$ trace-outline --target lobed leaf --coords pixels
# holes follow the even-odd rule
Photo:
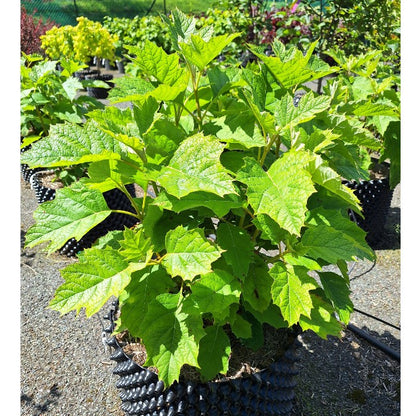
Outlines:
[[[61,271],[61,273],[65,281],[56,291],[54,297],[50,303],[49,307],[64,314],[74,309],[78,314],[81,308],[85,308],[87,318],[100,310],[111,296],[118,297],[130,281],[131,265],[116,251],[108,247],[104,249],[91,248],[85,250],[79,257],[79,263],[71,264]]]
[[[183,312],[181,306],[183,298],[181,294],[161,294],[149,303],[147,311],[143,319],[142,324],[141,337],[146,348],[147,352],[147,357],[146,366],[154,366],[158,368],[158,377],[167,385],[171,385],[174,381],[179,379],[180,370],[183,365],[186,364],[199,368],[198,360],[199,342],[206,332],[202,329],[202,321],[200,317],[189,315]]]
[[[180,276],[186,280],[190,280],[197,275],[207,273],[211,271],[211,263],[218,259],[221,255],[221,251],[216,246],[212,244],[204,237],[202,229],[196,229],[188,230],[181,226],[177,226],[174,230],[169,231],[166,235],[165,242],[167,253],[162,261],[163,265],[172,276]]]
[[[207,136],[199,133],[184,140],[178,148],[170,161],[168,166],[162,169],[160,176],[158,178],[159,183],[165,188],[168,193],[178,198],[181,198],[193,192],[203,191],[213,193],[221,196],[236,193],[231,177],[226,172],[219,160],[222,152],[225,146],[212,136]]]
[[[26,247],[32,247],[44,242],[50,241],[46,248],[49,253],[51,253],[62,247],[70,238],[74,238],[78,240],[92,228],[101,222],[111,214],[111,210],[109,209],[103,196],[99,191],[87,188],[82,182],[74,182],[71,186],[57,190],[55,199],[41,204],[34,212],[35,224],[30,227],[26,234]]]

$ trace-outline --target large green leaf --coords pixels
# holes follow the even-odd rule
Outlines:
[[[184,309],[187,313],[192,314],[211,313],[215,320],[221,321],[225,319],[229,316],[230,309],[230,305],[234,303],[238,305],[241,291],[241,286],[237,279],[226,271],[216,270],[203,275],[192,284],[192,293],[185,298]]]
[[[327,189],[341,198],[351,205],[351,207],[354,207],[357,212],[360,211],[359,201],[352,190],[343,185],[340,176],[332,169],[328,165],[318,154],[315,159],[310,163],[309,168],[310,173],[311,172],[313,181]]]
[[[292,266],[288,264],[276,263],[269,272],[274,280],[271,288],[273,303],[280,307],[283,318],[288,322],[289,326],[293,325],[299,321],[301,314],[310,317],[313,305],[310,291],[316,288],[318,284],[308,274],[308,269],[300,266]]]
[[[128,328],[129,332],[132,336],[140,337],[140,330],[142,322],[146,314],[149,303],[159,295],[165,293],[176,285],[175,284],[164,268],[159,266],[149,266],[142,270],[134,272],[131,276],[130,283],[126,286],[121,307],[121,314],[120,318],[121,326]]]
[[[172,276],[180,276],[186,280],[191,280],[195,275],[207,273],[211,271],[211,263],[218,259],[221,255],[221,250],[211,243],[204,237],[202,229],[198,229],[188,230],[181,226],[177,227],[166,234],[165,243],[167,253],[162,261],[164,266]]]
[[[303,330],[305,331],[310,329],[322,338],[326,340],[328,335],[338,336],[342,328],[341,323],[335,318],[333,309],[331,305],[323,300],[321,297],[311,294],[313,308],[309,317],[302,315],[300,316],[299,323]]]
[[[341,276],[335,273],[331,272],[318,272],[321,282],[323,288],[328,299],[330,299],[339,316],[340,320],[346,324],[348,324],[350,317],[350,315],[353,311],[353,304],[350,298],[350,290],[347,281]]]
[[[305,82],[321,78],[330,74],[338,70],[336,67],[332,68],[322,61],[312,57],[312,53],[318,41],[313,42],[304,56],[298,48],[285,49],[284,45],[276,39],[273,45],[276,56],[272,57],[258,52],[254,47],[250,50],[261,59],[278,82],[285,88],[290,88]]]
[[[89,117],[93,119],[99,124],[99,128],[117,140],[132,148],[133,150],[138,151],[144,148],[144,144],[140,137],[140,132],[133,116],[133,111],[129,108],[121,109],[114,106],[106,106],[105,110],[96,110],[88,114]]]
[[[184,79],[185,71],[179,64],[179,54],[168,54],[160,47],[146,39],[143,45],[139,46],[127,46],[128,52],[134,55],[133,62],[138,65],[144,74],[155,78],[160,83],[172,86],[178,83],[183,83],[186,87],[186,79]]]
[[[21,162],[27,164],[32,167],[49,167],[66,166],[70,165],[109,159],[120,159],[123,152],[119,142],[99,128],[96,122],[91,120],[86,122],[82,127],[75,124],[57,124],[50,127],[50,135],[32,144],[32,148],[22,154],[21,158]]]
[[[152,256],[153,252],[153,248],[150,239],[145,236],[142,228],[137,228],[133,230],[126,228],[123,233],[123,239],[119,241],[121,248],[120,253],[124,258],[130,262],[148,262]]]
[[[118,297],[130,281],[131,272],[135,269],[134,265],[129,263],[120,253],[108,247],[104,249],[99,249],[95,248],[87,249],[79,256],[79,263],[71,264],[61,271],[61,273],[66,282],[56,290],[55,296],[50,303],[49,307],[64,314],[74,310],[78,313],[81,308],[85,308],[86,315],[90,316],[100,310],[111,296]],[[136,268],[145,267],[145,264],[139,266],[135,264]]]
[[[248,233],[244,230],[231,224],[225,223],[221,223],[217,230],[217,242],[220,247],[226,251],[222,255],[225,260],[232,268],[234,273],[243,282],[247,275],[249,267],[254,255],[254,245]]]
[[[198,360],[199,342],[206,332],[202,329],[202,319],[194,315],[188,315],[182,311],[181,303],[183,299],[181,293],[176,294],[162,294],[150,303],[142,323],[141,338],[147,350],[147,357],[146,366],[154,366],[158,368],[158,377],[167,385],[171,385],[174,381],[179,379],[180,369],[185,364],[191,365],[199,368]]]
[[[200,340],[198,362],[200,366],[201,370],[202,379],[207,381],[212,379],[219,373],[226,374],[228,370],[228,365],[231,352],[231,347],[229,338],[221,326],[216,325],[205,328],[206,335]]]
[[[249,149],[253,147],[261,147],[265,146],[266,142],[259,129],[256,124],[256,120],[250,108],[242,103],[234,103],[233,105],[228,107],[225,115],[214,120],[204,125],[204,133],[214,135],[224,142],[234,145],[236,144],[241,146],[245,149]]]
[[[298,151],[291,150],[274,162],[268,171],[264,171],[257,161],[252,158],[245,158],[245,164],[238,173],[237,179],[248,186],[247,193],[248,200],[250,204],[254,209],[256,214],[268,214],[282,228],[294,234],[299,235],[304,222],[307,209],[306,204],[309,197],[315,190],[310,173],[304,169],[305,164],[311,161],[312,157],[307,153],[300,150]]]
[[[178,43],[186,60],[197,67],[200,71],[204,70],[207,65],[221,53],[223,49],[237,37],[239,36],[239,33],[227,34],[213,37],[208,40],[204,40],[200,35],[191,35],[189,43]]]
[[[268,268],[263,261],[250,264],[249,271],[242,285],[242,294],[245,301],[256,311],[263,312],[268,308],[271,300],[271,288],[273,281],[268,272]]]
[[[169,165],[162,170],[158,180],[168,193],[178,198],[180,198],[193,192],[202,191],[211,192],[220,196],[228,194],[236,193],[232,180],[220,163],[220,156],[225,146],[212,136],[205,136],[200,133],[183,141],[170,161]]]
[[[222,217],[228,213],[233,208],[240,208],[242,205],[242,200],[237,194],[228,194],[223,197],[207,192],[193,192],[179,199],[162,191],[155,200],[154,198],[153,204],[165,209],[173,211],[178,213],[187,210],[200,207],[206,207],[213,211],[218,217]]]
[[[275,103],[271,108],[274,112],[275,117],[278,127],[279,125],[282,129],[291,128],[299,124],[310,120],[317,114],[324,111],[330,106],[331,98],[323,95],[314,97],[313,92],[309,92],[303,96],[297,107],[294,106],[292,95],[287,94]]]
[[[50,244],[46,247],[49,253],[53,252],[63,246],[70,238],[74,238],[78,240],[92,228],[97,225],[110,215],[111,211],[108,207],[104,198],[101,192],[88,188],[80,182],[75,182],[71,186],[57,190],[55,199],[42,204],[35,210],[34,214],[35,224],[28,229],[26,236],[26,246],[31,247],[50,240]]]
[[[317,208],[310,211],[307,222],[308,227],[302,237],[301,242],[304,251],[307,256],[317,259],[321,259],[331,264],[335,264],[339,260],[354,260],[357,258],[366,258],[370,260],[374,260],[374,253],[367,244],[365,240],[365,232],[347,217],[343,215],[338,210],[328,210],[321,208]]]

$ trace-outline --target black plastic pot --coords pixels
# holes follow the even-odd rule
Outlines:
[[[38,203],[42,203],[50,200],[54,200],[56,191],[57,190],[43,186],[41,179],[39,177],[40,174],[47,172],[48,171],[41,171],[43,170],[36,172],[31,175],[29,180],[31,187],[35,192],[36,200],[37,198]]]
[[[176,382],[166,390],[163,382],[159,380],[157,374],[137,364],[125,354],[115,337],[111,337],[107,342],[115,351],[110,357],[116,364],[113,373],[121,376],[115,386],[120,389],[121,407],[125,415],[160,416],[227,416],[275,416],[290,415],[293,409],[296,382],[295,377],[298,373],[295,365],[298,360],[296,352],[296,342],[290,347],[279,361],[274,363],[266,370],[248,376],[225,381],[201,383],[187,382]],[[114,308],[106,318],[111,320],[111,326],[104,332],[111,333],[114,328],[114,315],[118,302],[113,302]]]
[[[90,97],[93,97],[99,99],[104,99],[108,97],[108,95],[109,89],[97,87],[87,87],[87,92]],[[103,74],[101,75],[88,75],[87,74],[86,79],[91,80],[101,80],[107,83],[110,87],[110,88],[114,87],[114,83],[110,82],[109,81],[113,79],[113,75],[109,74]]]
[[[86,76],[98,76],[100,72],[97,70],[87,68],[82,70],[74,72],[73,76],[81,80],[85,80],[86,78]]]
[[[342,181],[345,185],[354,190],[354,193],[360,201],[364,218],[350,211],[350,218],[356,222],[363,230],[367,232],[367,242],[371,245],[377,244],[382,238],[385,231],[385,226],[393,194],[393,190],[389,187],[389,178],[375,180],[355,182],[357,181]]]
[[[120,74],[125,74],[125,66],[123,61],[116,61],[117,68]]]

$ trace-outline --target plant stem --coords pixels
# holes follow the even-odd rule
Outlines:
[[[260,165],[263,166],[264,163],[268,153],[273,145],[279,137],[280,136],[276,135],[272,137],[267,145],[264,150],[262,157],[260,161]],[[279,145],[280,148],[280,143]],[[280,140],[278,141],[280,142]]]
[[[140,214],[135,214],[131,212],[122,210],[113,210],[112,208],[111,212],[114,213],[118,213],[132,216],[138,219],[139,220],[143,219],[142,218]]]

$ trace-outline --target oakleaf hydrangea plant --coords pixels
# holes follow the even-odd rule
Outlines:
[[[211,65],[217,56],[238,34],[213,36],[209,28],[197,30],[193,19],[175,10],[171,19],[166,19],[175,52],[169,55],[151,42],[129,51],[138,76],[123,76],[109,95],[113,103],[130,102],[131,106],[123,109],[113,106],[91,112],[83,126],[67,123],[51,128],[51,134],[23,155],[25,163],[52,167],[68,164],[89,163],[88,177],[57,191],[55,200],[43,203],[34,213],[35,223],[27,232],[26,245],[30,247],[47,242],[46,250],[53,253],[71,237],[78,239],[111,214],[102,193],[117,187],[131,200],[137,224],[131,228],[110,232],[78,255],[79,261],[60,271],[65,281],[56,291],[49,307],[64,314],[84,308],[87,316],[97,313],[113,295],[120,300],[119,331],[127,329],[131,335],[140,338],[147,351],[146,365],[158,368],[159,378],[169,386],[178,378],[184,364],[197,368],[205,381],[227,372],[231,345],[226,325],[239,340],[251,341],[265,322],[279,329],[299,325],[304,330],[312,329],[320,336],[338,335],[352,312],[347,262],[375,256],[365,241],[365,233],[348,218],[348,209],[361,213],[358,199],[342,183],[339,165],[328,156],[328,149],[337,148],[350,156],[352,174],[360,169],[360,159],[355,151],[355,135],[366,130],[343,116],[346,134],[338,134],[314,122],[317,116],[330,110],[333,96],[316,94],[302,84],[337,71],[313,56],[314,42],[305,55],[295,48],[287,49],[276,40],[273,45],[274,56],[268,56],[252,47],[259,61],[242,68]],[[136,183],[144,192],[132,199],[125,186]],[[293,99],[301,87],[305,93],[300,99]]]

